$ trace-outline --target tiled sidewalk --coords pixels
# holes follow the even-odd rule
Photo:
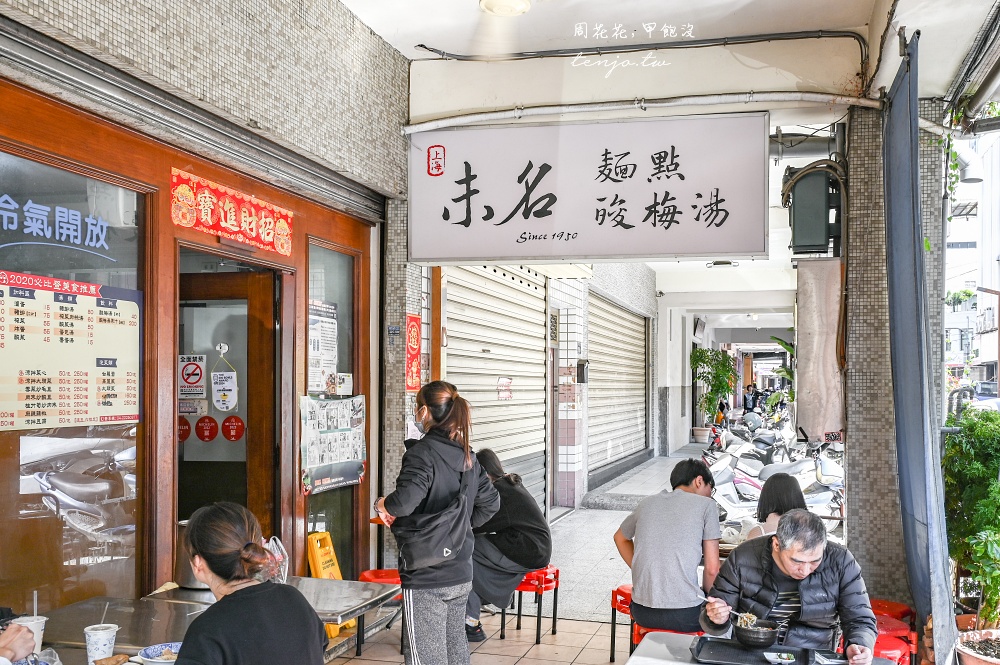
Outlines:
[[[487,616],[481,620],[489,639],[469,645],[472,665],[555,665],[564,664],[593,665],[608,663],[610,655],[610,624],[559,619],[557,623],[557,635],[551,635],[551,619],[543,619],[543,633],[540,644],[535,644],[535,625],[531,617],[523,618],[521,631],[514,630],[515,618],[509,615],[506,640],[499,640],[500,616]],[[363,648],[361,657],[335,659],[335,664],[367,665],[404,662],[399,650],[401,629],[398,621],[390,631],[384,631],[372,637]],[[623,663],[628,659],[628,630],[623,625],[616,635],[616,662]]]
[[[522,630],[514,630],[515,616],[508,616],[507,639],[499,640],[500,617],[485,615],[482,621],[489,640],[470,645],[472,665],[548,665],[569,664],[592,665],[608,663],[610,658],[610,599],[612,590],[622,584],[631,583],[631,572],[621,559],[612,537],[633,506],[642,498],[669,488],[669,474],[679,460],[689,457],[700,457],[703,446],[689,445],[675,452],[672,456],[652,459],[591,493],[608,497],[607,507],[622,507],[626,510],[580,508],[553,524],[553,564],[560,569],[559,616],[556,635],[551,634],[552,593],[543,594],[543,633],[541,644],[534,645],[535,607],[530,594],[525,594]],[[371,638],[359,658],[342,658],[333,662],[357,665],[404,662],[399,650],[401,629],[398,621],[390,631],[384,631]],[[626,615],[619,615],[619,625],[616,637],[616,662],[626,662],[628,655],[628,628]]]

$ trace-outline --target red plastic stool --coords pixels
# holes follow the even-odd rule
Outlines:
[[[374,569],[361,572],[358,579],[363,582],[401,585],[400,575],[398,569]],[[392,600],[402,600],[402,594],[399,594]]]
[[[912,628],[910,624],[887,615],[876,615],[877,630],[879,636],[899,638],[909,646],[909,650],[911,663],[915,663],[918,650],[918,643],[917,632]]]
[[[557,612],[559,577],[559,569],[550,564],[544,568],[527,573],[521,583],[515,588],[518,593],[516,630],[521,630],[521,622],[523,598],[523,592],[534,593],[537,606],[536,631],[536,644],[540,644],[542,616],[542,593],[553,590],[553,607],[552,630],[554,636],[557,632]],[[500,639],[506,639],[506,604],[501,610],[501,628]]]
[[[871,605],[873,612],[877,615],[882,615],[889,616],[895,619],[901,620],[914,616],[914,610],[905,604],[891,601],[872,598]]]
[[[617,613],[622,613],[630,616],[630,607],[632,592],[632,584],[624,584],[613,590],[611,598],[611,631],[610,662],[615,662]]]
[[[646,634],[653,632],[660,632],[685,635],[700,636],[704,635],[703,631],[692,632],[678,631],[654,628],[648,628],[641,626],[633,621],[630,637],[630,654],[633,652],[636,646]]]
[[[876,657],[888,659],[900,665],[908,665],[911,655],[910,645],[902,639],[886,635],[879,635],[876,640],[872,654]]]
[[[359,581],[374,583],[401,585],[400,575],[398,569],[374,569],[361,572],[358,577]],[[404,651],[403,646],[406,640],[406,618],[402,603],[402,595],[401,593],[392,600],[401,601],[400,611],[402,626],[402,633],[400,643],[400,654]],[[386,623],[386,630],[390,627],[394,620],[393,619]]]

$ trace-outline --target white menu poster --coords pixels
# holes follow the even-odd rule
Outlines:
[[[139,422],[140,337],[142,292],[94,284],[0,270],[0,364],[4,369],[0,381],[0,431],[89,425],[113,422]]]

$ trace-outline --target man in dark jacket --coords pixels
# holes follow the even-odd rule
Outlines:
[[[701,617],[701,626],[708,634],[721,635],[730,629],[732,612],[751,612],[759,618],[788,623],[779,628],[778,642],[785,645],[819,649],[834,649],[835,630],[839,622],[844,637],[845,653],[851,665],[871,665],[873,645],[877,636],[876,622],[858,563],[847,549],[837,543],[827,543],[825,527],[821,518],[804,510],[795,509],[781,516],[775,536],[747,540],[730,554],[716,579]]]

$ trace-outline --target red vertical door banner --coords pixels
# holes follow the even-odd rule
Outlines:
[[[421,316],[407,313],[405,331],[405,391],[419,391],[421,383]]]

